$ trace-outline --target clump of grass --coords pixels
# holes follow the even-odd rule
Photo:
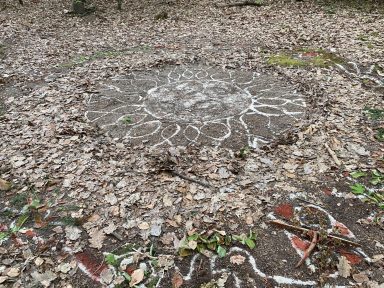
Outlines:
[[[307,66],[310,64],[300,59],[293,58],[292,56],[284,54],[280,54],[278,55],[274,55],[269,58],[268,63],[268,64],[273,65],[277,65],[287,67],[300,67]]]
[[[280,54],[271,56],[267,62],[271,65],[277,65],[287,67],[304,67],[308,66],[323,67],[329,67],[335,64],[344,62],[344,60],[334,54],[321,49],[313,49],[306,48],[295,51],[291,54]]]

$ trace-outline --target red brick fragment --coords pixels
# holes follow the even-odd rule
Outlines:
[[[361,256],[351,251],[348,251],[344,249],[340,249],[338,252],[343,256],[345,256],[348,261],[349,261],[351,265],[355,265],[360,263],[363,260]]]
[[[334,226],[335,230],[339,233],[344,236],[349,236],[351,233],[351,231],[343,224],[339,222],[336,222]]]
[[[308,248],[310,244],[311,243],[307,241],[302,239],[295,235],[294,234],[291,238],[291,242],[294,247],[295,248],[299,249],[303,251],[306,251]]]
[[[274,208],[275,213],[282,217],[283,217],[286,219],[292,219],[294,215],[294,210],[292,205],[288,203],[286,203],[278,206]]]
[[[85,272],[95,281],[99,281],[100,274],[103,270],[108,268],[108,266],[102,261],[97,260],[94,256],[89,253],[85,252],[76,253],[75,255],[76,259],[79,263],[79,264],[83,265],[86,270]]]

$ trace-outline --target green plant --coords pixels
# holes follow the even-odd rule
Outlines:
[[[122,123],[125,124],[131,124],[132,122],[132,118],[129,116],[124,116],[121,120]]]
[[[367,172],[357,171],[350,173],[351,177],[355,179],[359,179],[363,180],[366,185],[360,183],[356,183],[350,186],[351,192],[359,197],[365,201],[372,203],[376,205],[381,209],[384,209],[384,193],[383,189],[384,179],[384,174],[376,169],[372,169],[369,173]],[[369,186],[373,185],[374,187]]]
[[[232,242],[237,241],[244,245],[246,245],[251,249],[255,248],[256,245],[254,241],[256,240],[256,234],[250,231],[249,235],[244,234],[229,236],[231,235],[226,235],[225,231],[210,230],[208,231],[204,231],[200,233],[195,232],[187,237],[185,239],[180,246],[179,251],[179,256],[186,256],[190,255],[195,251],[204,254],[208,251],[215,252],[220,257],[224,257],[227,253],[226,247],[232,244]]]
[[[377,129],[375,137],[378,141],[383,142],[384,142],[384,128],[381,128],[381,127]]]
[[[367,114],[370,119],[375,120],[379,120],[383,118],[384,118],[384,110],[382,109],[378,109],[365,107],[363,111]]]
[[[240,158],[245,158],[251,151],[249,146],[244,146],[246,147],[241,148],[238,154]]]
[[[290,67],[301,67],[310,65],[306,62],[300,59],[296,59],[291,56],[285,54],[282,54],[278,55],[273,55],[269,58],[268,63],[268,64],[272,65],[276,65]]]

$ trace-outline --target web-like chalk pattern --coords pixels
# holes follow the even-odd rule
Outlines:
[[[88,101],[87,119],[108,131],[112,137],[125,138],[135,145],[146,143],[152,147],[175,145],[186,145],[193,144],[219,146],[238,149],[247,145],[251,147],[257,147],[269,142],[303,116],[306,105],[304,99],[297,91],[271,76],[261,75],[257,73],[206,67],[173,67],[155,71],[143,71],[133,72],[125,76],[117,77],[100,85],[99,93],[93,94]]]

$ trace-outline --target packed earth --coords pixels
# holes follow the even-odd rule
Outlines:
[[[216,0],[124,1],[120,11],[112,1],[94,0],[81,16],[73,12],[70,1],[49,0],[2,1],[0,8],[0,287],[158,287],[162,288],[267,287],[384,287],[384,10],[380,1],[360,1],[358,6],[340,1],[236,1]]]

